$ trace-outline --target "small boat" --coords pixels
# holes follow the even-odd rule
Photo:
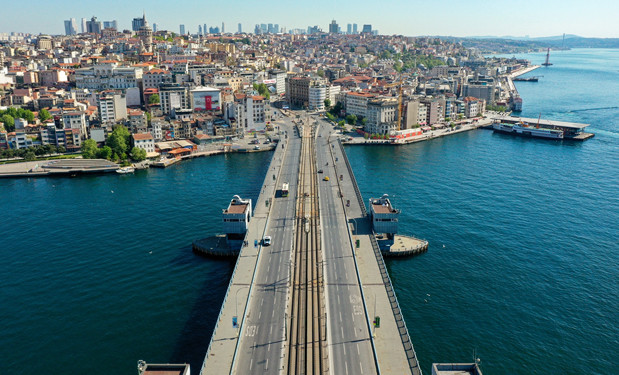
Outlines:
[[[134,173],[135,169],[136,168],[130,167],[124,167],[116,170],[117,173],[122,174]]]

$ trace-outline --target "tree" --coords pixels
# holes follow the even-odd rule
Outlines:
[[[146,152],[144,149],[136,147],[132,147],[134,148],[131,151],[131,158],[136,161],[142,161],[146,159]]]
[[[98,154],[98,149],[96,141],[92,139],[88,139],[83,142],[81,148],[83,158],[88,159],[93,159],[97,158]]]
[[[348,124],[355,125],[357,121],[357,116],[353,114],[350,114],[346,116],[346,121]]]
[[[263,83],[258,84],[254,83],[253,86],[254,89],[262,96],[268,99],[270,99],[270,93],[266,85]]]
[[[328,98],[324,100],[324,104],[326,110],[327,109],[331,106],[331,102],[329,98]]]
[[[365,118],[362,118],[361,122],[364,127],[366,126],[367,122],[367,118],[363,117]]]
[[[38,116],[41,121],[44,122],[47,120],[51,119],[52,117],[49,112],[45,109],[41,109],[39,112]]]
[[[57,146],[57,153],[65,153],[66,151],[65,147],[63,146]]]
[[[322,78],[326,77],[325,76],[325,74],[324,70],[318,69],[317,71],[317,75]]]
[[[148,101],[150,105],[155,104],[159,104],[160,102],[160,98],[158,94],[151,94]]]
[[[107,139],[106,143],[118,157],[122,159],[126,158],[126,153],[128,149],[129,140],[131,135],[125,126],[121,125],[117,125],[114,129],[111,135]]]
[[[25,153],[24,158],[27,161],[32,161],[36,160],[36,156],[34,152],[31,150],[29,150]]]
[[[342,120],[338,122],[338,124],[340,127],[344,127],[345,122],[346,121]]]
[[[7,132],[11,132],[15,130],[14,119],[12,116],[7,113],[5,113],[0,119],[0,120],[4,125],[4,127]]]
[[[152,117],[151,113],[148,110],[146,113],[147,124],[149,124],[150,125]]]
[[[112,149],[108,146],[105,146],[100,149],[98,149],[97,156],[101,159],[107,159],[107,160],[111,159],[113,153]]]

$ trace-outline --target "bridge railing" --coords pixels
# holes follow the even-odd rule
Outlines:
[[[422,373],[413,344],[410,338],[410,335],[403,317],[400,306],[398,301],[380,249],[374,234],[370,236],[372,246],[387,293],[402,342],[412,373],[421,375]],[[342,142],[338,138],[338,142],[348,169],[351,180],[353,184],[358,201],[361,208],[363,217],[367,218],[367,212],[363,198],[361,194],[354,174],[348,158],[344,149]]]

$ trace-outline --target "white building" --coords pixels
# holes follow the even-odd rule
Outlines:
[[[346,110],[346,114],[350,114],[355,115],[358,117],[367,117],[367,108],[369,100],[376,96],[372,94],[366,93],[348,92],[346,96],[345,106]]]
[[[99,94],[99,112],[101,119],[101,123],[104,125],[112,125],[118,122],[123,121],[127,118],[127,108],[125,95],[117,91],[105,91]]]
[[[190,90],[190,98],[191,108],[195,111],[217,111],[221,110],[221,97],[220,90],[216,88],[210,87],[197,87],[194,89]]]
[[[324,106],[324,102],[326,98],[327,89],[327,85],[323,84],[313,84],[315,85],[310,85],[309,90],[309,99],[308,104],[309,110],[324,111],[325,107]]]
[[[386,134],[390,134],[397,129],[397,109],[398,103],[396,99],[388,98],[382,98],[380,99],[374,99],[369,101],[367,107],[367,121],[365,127],[365,131],[369,133]]]
[[[155,144],[153,136],[149,133],[141,133],[137,134],[132,134],[133,146],[145,150],[148,156],[154,156],[155,152]]]
[[[281,70],[277,69],[274,69],[269,71],[269,79],[275,79],[276,81],[275,85],[276,91],[278,95],[284,94],[286,90],[286,79],[287,75],[286,71]]]
[[[236,119],[237,128],[246,132],[253,131],[261,131],[265,129],[269,113],[267,101],[263,96],[252,96],[244,94],[235,94],[235,104],[233,107],[233,113],[229,113],[227,117]]]
[[[71,111],[67,112],[63,112],[62,117],[63,123],[65,129],[77,129],[80,131],[80,135],[84,140],[87,135],[87,123],[86,119],[85,112],[81,111]]]
[[[97,91],[109,89],[125,89],[133,87],[139,87],[139,83],[142,78],[143,72],[141,68],[129,67],[118,67],[118,62],[110,62],[96,65],[94,67],[78,69],[75,72],[75,80],[77,89],[85,88]]]

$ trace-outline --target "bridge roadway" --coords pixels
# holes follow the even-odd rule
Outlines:
[[[269,374],[294,373],[287,367],[290,326],[293,259],[293,239],[297,228],[294,222],[301,149],[301,139],[287,117],[279,123],[281,129],[287,131],[288,136],[274,154],[247,236],[249,243],[241,252],[200,374]],[[413,364],[403,342],[410,340],[402,319],[395,314],[373,253],[369,235],[363,236],[359,231],[353,236],[349,222],[363,220],[359,202],[353,201],[354,191],[351,178],[345,166],[339,143],[332,138],[333,129],[323,121],[316,134],[316,165],[324,171],[318,177],[323,268],[326,297],[327,340],[329,365],[324,367],[324,373],[337,374],[415,373]],[[253,241],[265,235],[272,236],[272,245],[254,248]],[[376,313],[381,316],[381,326],[373,340],[370,325]],[[281,184],[289,182],[290,192],[289,197],[281,197]],[[241,327],[232,328],[232,316],[237,317]],[[355,251],[353,242],[360,239],[361,247]],[[344,203],[349,198],[352,202],[351,207],[346,207]],[[270,199],[272,203],[267,207],[265,200]],[[324,181],[323,176],[329,176],[329,181]],[[343,175],[343,181],[339,181],[339,174]]]

